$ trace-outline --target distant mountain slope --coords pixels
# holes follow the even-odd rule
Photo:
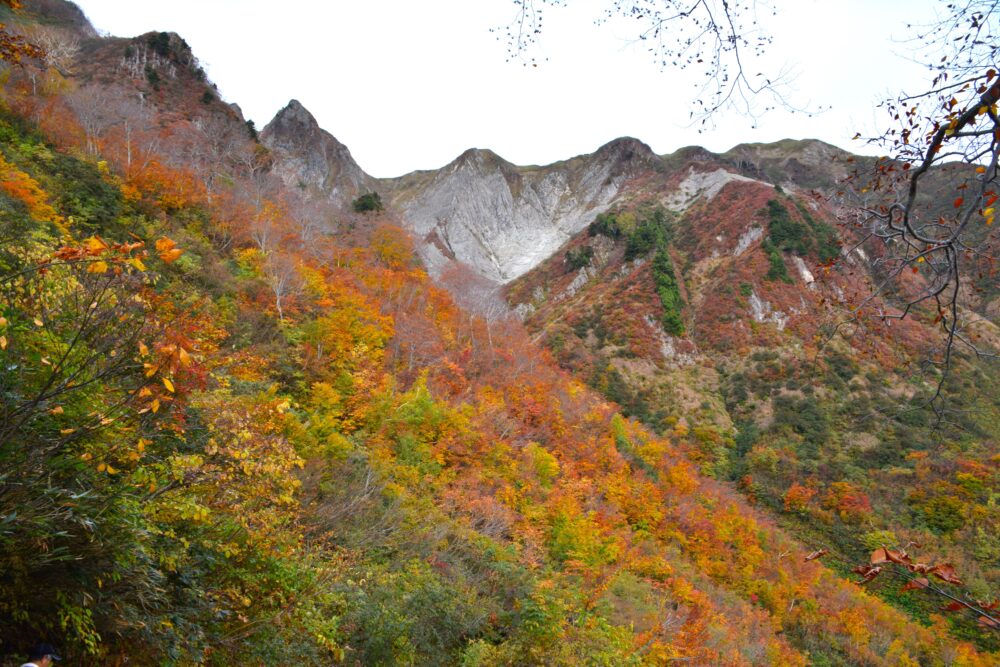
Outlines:
[[[181,35],[153,31],[131,39],[84,37],[70,74],[12,67],[0,90],[0,238],[0,526],[0,649],[17,652],[42,634],[81,664],[618,665],[996,665],[1000,644],[990,620],[965,607],[944,611],[941,592],[989,608],[1000,580],[1000,376],[988,360],[961,359],[946,388],[961,402],[938,426],[922,404],[940,376],[915,364],[935,334],[933,316],[889,325],[877,315],[894,294],[844,324],[866,290],[877,245],[851,250],[850,233],[837,233],[835,188],[856,158],[817,141],[741,146],[720,155],[695,147],[658,157],[636,139],[619,139],[588,155],[542,167],[518,167],[485,150],[470,150],[444,169],[372,180],[299,103],[291,102],[259,136],[235,105],[224,104]],[[381,192],[387,211],[352,212],[351,199],[370,188]],[[517,307],[519,322],[493,300],[497,289]]]

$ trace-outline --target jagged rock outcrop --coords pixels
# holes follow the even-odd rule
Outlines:
[[[613,202],[628,178],[648,169],[659,160],[645,144],[634,139],[625,138],[613,141],[592,154],[542,167],[518,167],[487,150],[471,149],[437,172],[419,172],[385,183],[393,195],[392,202],[402,213],[405,223],[422,243],[421,252],[432,273],[452,258],[468,265],[481,275],[500,283],[509,282],[535,267],[586,226]]]
[[[354,160],[348,148],[329,133],[321,128],[311,113],[298,100],[291,100],[261,132],[261,141],[272,151],[274,158],[274,172],[290,187],[307,189],[344,207],[361,193],[375,189],[375,180],[363,171]]]
[[[642,191],[644,200],[657,202],[679,215],[699,201],[710,200],[731,181],[781,183],[794,188],[829,188],[844,174],[847,152],[815,140],[740,145],[721,155],[696,146],[683,148],[670,155],[656,156],[648,146],[635,138],[617,138],[590,154],[544,166],[516,166],[489,150],[472,148],[441,169],[420,171],[392,179],[376,179],[363,172],[344,145],[323,129],[299,102],[292,100],[261,133],[261,139],[274,154],[274,171],[291,187],[299,188],[344,207],[363,191],[377,191],[413,234],[426,268],[435,275],[453,261],[464,263],[480,275],[499,284],[509,283],[540,265],[591,223],[596,215]]]

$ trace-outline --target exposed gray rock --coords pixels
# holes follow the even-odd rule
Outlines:
[[[620,139],[606,145],[593,154],[543,167],[517,167],[488,150],[471,149],[438,172],[424,172],[396,179],[391,186],[396,193],[393,202],[403,213],[405,224],[420,238],[435,236],[447,246],[450,255],[473,268],[479,274],[501,283],[506,283],[531,270],[584,228],[613,202],[627,178],[658,159],[646,145],[634,139]],[[431,272],[439,269],[434,252],[422,251]]]
[[[312,193],[328,199],[339,206],[345,206],[360,194],[376,189],[376,181],[357,165],[346,146],[320,127],[310,112],[296,100],[291,100],[261,132],[261,142],[272,151],[274,159],[274,172],[289,186],[307,189]]]

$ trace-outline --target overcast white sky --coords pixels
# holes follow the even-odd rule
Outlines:
[[[690,75],[660,70],[634,41],[627,21],[596,27],[592,22],[612,0],[573,0],[568,7],[549,9],[542,44],[543,62],[536,68],[505,62],[506,48],[488,29],[508,23],[515,13],[510,0],[76,0],[100,32],[127,37],[153,30],[176,31],[187,40],[226,100],[237,103],[262,128],[291,97],[300,100],[332,134],[348,146],[361,168],[381,178],[445,165],[469,147],[489,148],[517,164],[545,164],[591,151],[619,136],[637,136],[661,155],[694,143],[719,152],[739,143],[815,137],[860,153],[865,147],[850,140],[855,132],[874,129],[881,120],[873,106],[886,94],[919,87],[927,76],[907,58],[905,15],[911,20],[931,16],[936,0],[774,0],[772,66],[788,64],[798,70],[796,100],[805,105],[833,107],[814,117],[782,111],[769,112],[754,129],[748,119],[732,115],[718,119],[715,127],[700,134],[688,123],[693,91]]]

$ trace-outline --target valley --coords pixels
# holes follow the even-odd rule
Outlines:
[[[516,166],[489,149],[471,148],[444,166],[385,180],[369,175],[299,101],[292,100],[260,131],[220,95],[181,35],[158,31],[130,38],[99,36],[75,4],[61,0],[25,0],[23,7],[0,6],[0,19],[65,57],[2,62],[0,155],[0,651],[6,666],[40,637],[61,647],[71,664],[628,665],[996,665],[1000,659],[997,601],[1000,582],[1000,368],[1000,290],[992,270],[979,265],[956,299],[982,356],[960,348],[940,367],[943,311],[913,297],[935,282],[932,261],[893,271],[893,245],[874,235],[857,211],[878,209],[900,167],[814,140],[739,145],[721,154],[692,146],[664,155],[627,136],[548,166]],[[962,206],[952,191],[987,177],[957,162],[930,170],[919,202],[931,222]],[[984,244],[991,233],[984,224],[971,232]]]

